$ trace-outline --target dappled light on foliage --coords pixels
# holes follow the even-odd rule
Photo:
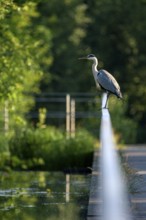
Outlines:
[[[91,134],[84,130],[78,131],[75,138],[66,139],[66,134],[59,130],[54,127],[50,127],[46,126],[45,128],[37,128],[29,127],[17,128],[14,133],[10,136],[0,137],[1,151],[0,160],[1,170],[9,170],[13,169],[18,170],[45,170],[62,171],[70,168],[79,169],[83,168],[86,169],[92,166],[93,153],[95,146],[96,141]]]
[[[23,164],[23,168],[31,167],[35,164],[42,166],[46,163],[46,159],[33,156],[36,148],[31,144],[36,141],[36,145],[41,146],[41,153],[47,149],[44,140],[49,141],[50,137],[48,133],[40,129],[53,124],[53,119],[47,120],[47,113],[51,108],[49,103],[46,107],[38,106],[35,94],[59,93],[96,93],[96,89],[91,70],[91,62],[81,62],[77,59],[90,53],[94,53],[99,58],[99,68],[104,68],[113,74],[120,84],[124,99],[122,103],[115,98],[110,98],[109,107],[112,117],[114,127],[114,131],[120,143],[128,143],[145,142],[146,122],[146,98],[145,79],[146,65],[145,61],[146,55],[145,47],[146,29],[146,3],[142,0],[138,1],[134,0],[117,0],[113,2],[112,0],[84,0],[65,0],[61,1],[57,0],[44,1],[22,0],[1,0],[0,5],[0,43],[1,47],[0,54],[1,59],[0,66],[0,113],[0,127],[3,135],[3,130],[6,134],[6,140],[1,136],[1,151],[6,161],[9,161],[10,152],[9,143],[13,143],[12,151],[17,148],[19,154],[22,149],[16,146],[16,142],[17,138],[15,132],[17,128],[21,128],[19,132],[21,139],[17,142],[25,142],[25,134],[30,141],[24,145],[29,144],[32,148],[33,161],[30,157],[29,165]],[[82,127],[97,139],[98,137],[100,120],[99,103],[93,105],[89,102],[81,106],[81,111],[86,111],[86,107],[90,111],[99,113],[99,117],[88,118],[88,119],[77,118],[76,125],[79,131]],[[51,143],[49,149],[57,147],[59,152],[69,149],[68,145],[80,148],[81,142],[85,140],[82,144],[86,146],[86,140],[85,137],[78,141],[78,136],[74,139],[66,140],[64,134],[60,134],[64,137]],[[26,118],[27,114],[34,109],[39,113],[42,121],[30,119],[29,122]],[[9,113],[9,125],[7,131],[4,127],[4,111]],[[22,155],[13,156],[13,161],[15,165],[21,163],[19,160]],[[71,146],[69,153],[77,157]],[[62,130],[64,130],[65,123],[59,122]],[[53,156],[55,153],[50,150],[48,154]],[[40,154],[39,150],[36,150],[36,154]],[[100,97],[99,92],[96,96]],[[2,166],[3,168],[3,161],[1,161]],[[38,139],[34,138],[38,135]]]

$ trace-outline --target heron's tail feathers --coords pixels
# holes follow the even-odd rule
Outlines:
[[[116,94],[118,98],[123,99],[123,97],[121,91],[117,91],[117,94]]]
[[[120,94],[119,98],[122,99],[123,99],[123,96],[121,92],[120,93]]]

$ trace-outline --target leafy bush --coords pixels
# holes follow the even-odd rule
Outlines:
[[[10,159],[9,145],[8,141],[9,143],[9,139],[7,135],[3,133],[1,133],[0,138],[0,166],[1,170],[7,170],[9,169],[8,164],[8,163]]]
[[[4,152],[9,152],[9,148],[8,137],[5,133],[2,132],[0,136],[0,154],[2,154]]]
[[[82,167],[89,166],[92,160],[92,156],[94,145],[94,140],[92,136],[86,131],[78,131],[75,138],[66,139],[65,134],[53,127],[47,127],[45,128],[26,128],[17,130],[11,139],[9,145],[10,145],[10,149],[12,161],[12,167],[16,168],[31,169],[40,169],[57,170],[61,170],[65,168],[74,167]]]
[[[137,126],[136,122],[132,119],[129,118],[125,116],[126,106],[126,97],[124,101],[118,100],[114,97],[113,99],[112,96],[109,103],[109,107],[110,109],[112,122],[115,133],[118,138],[118,142],[122,143],[127,144],[135,143],[136,139],[137,130]]]
[[[65,169],[63,168],[83,167],[90,166],[92,161],[92,155],[94,147],[94,140],[92,136],[86,131],[78,131],[76,137],[74,138],[66,139],[65,135],[63,139],[58,141],[52,142],[52,147],[51,145],[50,151],[48,151],[44,154],[45,158],[45,161],[47,161],[47,158],[50,158],[51,163],[50,163],[48,168],[55,169],[55,166],[58,170],[58,168]],[[52,165],[54,165],[55,164],[54,168]]]

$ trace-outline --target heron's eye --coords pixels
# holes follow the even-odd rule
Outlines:
[[[92,54],[90,54],[86,57],[89,58],[96,57]]]

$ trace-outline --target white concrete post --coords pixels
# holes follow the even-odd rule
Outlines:
[[[68,139],[70,136],[70,96],[68,93],[66,96],[66,138]]]
[[[73,137],[74,139],[75,135],[75,100],[73,99],[71,99],[71,137]]]

